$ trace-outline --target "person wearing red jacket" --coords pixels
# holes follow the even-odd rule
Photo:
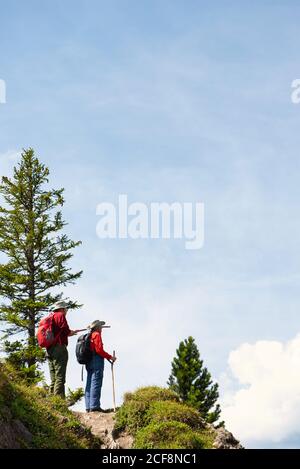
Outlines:
[[[111,363],[117,359],[104,350],[102,339],[102,327],[106,323],[103,321],[96,320],[87,328],[91,330],[90,341],[90,348],[92,352],[92,358],[86,366],[87,374],[87,379],[85,391],[85,399],[86,411],[89,412],[102,411],[100,403],[102,383],[103,382],[104,360],[106,359]]]
[[[47,350],[47,354],[51,381],[50,388],[50,394],[58,395],[64,398],[65,396],[65,387],[66,373],[68,358],[68,352],[67,348],[68,342],[68,337],[75,335],[78,331],[71,331],[66,319],[67,309],[68,305],[63,301],[58,301],[53,308],[53,329],[55,340],[54,344],[49,348]]]

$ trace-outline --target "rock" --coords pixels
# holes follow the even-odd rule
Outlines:
[[[101,439],[102,443],[102,449],[131,449],[133,442],[133,438],[125,433],[125,432],[119,435],[115,435],[114,430],[114,417],[115,413],[106,411],[105,413],[98,413],[98,412],[86,414],[88,413],[75,412],[75,413],[79,418],[83,425],[87,426],[91,430],[93,434]]]
[[[10,410],[5,406],[1,409],[0,428],[0,448],[7,449],[19,449],[31,443],[33,436],[21,421],[16,419],[12,419]]]
[[[242,445],[240,444],[238,440],[236,440],[232,434],[223,427],[219,427],[221,428],[215,428],[216,436],[215,441],[213,445],[215,449],[243,449]]]
[[[19,435],[20,435],[21,439],[27,443],[31,443],[33,438],[33,436],[31,433],[20,420],[13,420],[12,423],[14,429],[18,436]]]

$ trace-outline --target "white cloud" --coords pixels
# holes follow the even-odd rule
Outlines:
[[[239,348],[231,352],[229,356],[229,366],[233,375],[243,387],[226,395],[223,400],[223,411],[222,416],[226,422],[227,427],[248,447],[260,446],[265,442],[272,442],[277,444],[299,433],[300,406],[300,333],[295,338],[285,343],[274,341],[259,341],[251,345],[247,343],[242,344]]]

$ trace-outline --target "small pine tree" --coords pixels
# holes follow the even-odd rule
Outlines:
[[[203,360],[200,359],[200,354],[194,339],[191,337],[179,343],[179,347],[176,351],[176,355],[172,362],[172,367],[171,374],[167,383],[169,387],[179,395],[182,400],[196,408],[207,422],[212,423],[216,422],[219,418],[221,412],[219,404],[216,403],[219,397],[218,388],[218,384],[213,384],[210,373],[208,372],[207,368],[203,367]]]
[[[63,293],[53,293],[53,288],[61,287],[74,282],[81,276],[82,272],[72,273],[66,264],[72,256],[72,250],[81,243],[70,240],[65,234],[58,234],[66,224],[62,219],[62,215],[58,208],[64,204],[63,189],[46,189],[45,186],[48,181],[49,169],[36,159],[33,149],[22,152],[20,163],[14,169],[13,178],[3,177],[0,183],[0,193],[3,199],[3,203],[0,207],[0,251],[5,262],[0,264],[0,320],[5,324],[5,350],[8,354],[9,360],[26,373],[28,377],[34,379],[37,374],[36,364],[43,359],[44,355],[37,345],[35,334],[37,324],[42,316],[53,303],[61,299]],[[8,340],[16,334],[21,334],[20,339],[14,342]],[[80,307],[75,301],[69,301],[69,308]]]

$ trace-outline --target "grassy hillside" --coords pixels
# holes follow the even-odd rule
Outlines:
[[[125,394],[123,404],[118,410],[116,415],[112,412],[104,414],[98,413],[92,414],[74,413],[68,409],[66,402],[58,397],[49,396],[45,389],[35,385],[29,386],[16,371],[4,363],[0,363],[0,448],[38,448],[81,449],[104,448],[129,448],[133,447],[139,449],[189,449],[226,448],[239,449],[242,445],[224,428],[216,428],[204,421],[197,410],[180,402],[178,395],[168,389],[153,386],[141,388],[134,392]],[[93,434],[88,427],[92,427]]]
[[[80,423],[76,416],[68,409],[65,402],[61,399],[57,397],[49,397],[44,389],[36,386],[28,386],[13,369],[2,363],[0,366],[0,448],[59,448],[63,449],[72,448],[100,448],[100,440],[92,435],[90,431]]]
[[[194,409],[180,402],[178,395],[168,389],[153,386],[138,389],[136,392],[124,394],[124,403],[117,412],[114,431],[117,434],[125,431],[134,437],[134,447],[140,449],[205,449],[212,448],[216,437],[216,432],[211,426],[207,426],[199,413]]]

